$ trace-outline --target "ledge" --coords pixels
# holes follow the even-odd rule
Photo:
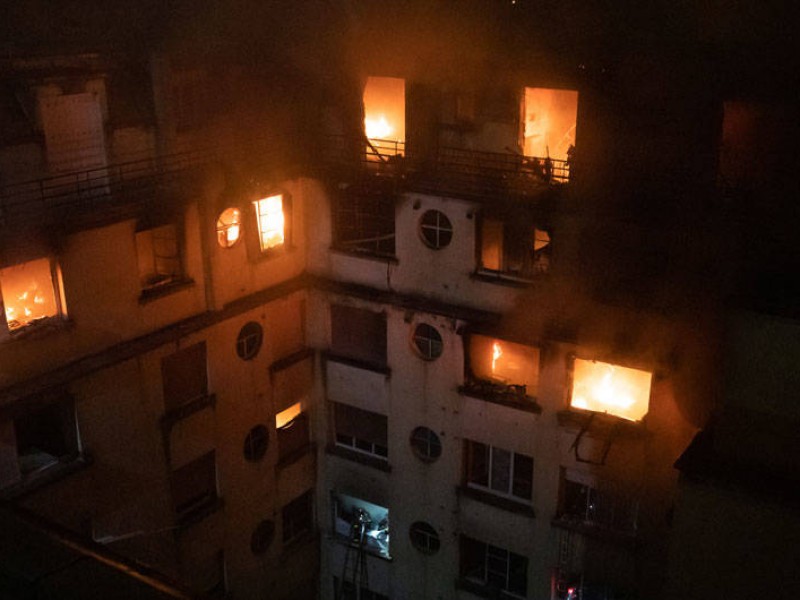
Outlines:
[[[641,439],[651,436],[643,421],[635,422],[623,419],[609,414],[567,409],[557,412],[557,418],[559,426],[577,430],[587,428],[587,434],[595,433],[606,435],[613,431],[615,436],[631,439]]]
[[[535,518],[535,512],[531,506],[522,499],[516,500],[496,495],[490,492],[477,489],[464,485],[456,487],[458,495],[510,512],[516,513],[529,518]]]
[[[545,279],[549,275],[545,272],[537,275],[533,278],[528,278],[516,276],[505,272],[485,269],[478,269],[471,274],[470,278],[474,280],[521,289],[528,288]]]
[[[214,408],[216,404],[216,394],[208,394],[168,411],[162,416],[160,421],[162,429],[168,433],[175,424],[206,408]]]
[[[190,278],[180,278],[168,283],[149,288],[143,289],[139,297],[139,304],[147,304],[153,301],[191,287],[195,284],[194,280]]]
[[[88,450],[80,453],[71,455],[63,458],[56,463],[24,478],[20,481],[0,491],[0,499],[7,500],[17,499],[63,479],[92,465],[94,460]]]
[[[187,511],[176,516],[176,524],[178,532],[186,529],[201,522],[213,514],[217,513],[224,508],[225,503],[223,498],[219,496],[215,496],[204,501],[200,504]]]
[[[586,537],[612,543],[623,547],[634,548],[636,541],[636,533],[624,531],[593,523],[563,516],[564,517],[556,517],[551,520],[551,525],[554,527],[575,532]]]
[[[331,253],[338,254],[349,257],[358,258],[377,262],[395,264],[399,264],[399,259],[394,255],[387,255],[356,250],[333,246],[329,250]]]
[[[323,351],[322,355],[325,360],[342,364],[361,369],[366,370],[385,375],[388,378],[391,374],[391,368],[385,364],[383,365],[362,360],[338,355],[331,353],[327,351]]]
[[[20,327],[12,331],[4,332],[5,336],[0,339],[0,343],[17,340],[40,339],[56,333],[62,331],[70,329],[74,326],[74,322],[70,319],[55,315],[54,316],[40,319],[29,324]],[[8,327],[5,324],[1,326]]]
[[[284,456],[279,458],[276,464],[276,469],[280,471],[299,461],[301,459],[307,455],[315,453],[317,447],[315,443],[308,443],[303,446],[289,452]]]
[[[458,393],[465,396],[477,399],[534,414],[542,414],[542,408],[537,402],[535,397],[525,396],[525,401],[518,399],[518,397],[510,393],[496,392],[483,392],[475,388],[465,385],[458,387]]]
[[[329,444],[325,449],[327,454],[335,456],[386,472],[391,472],[391,466],[386,459],[382,459],[371,455],[346,448],[342,446]]]
[[[271,374],[289,368],[295,364],[313,356],[315,352],[313,348],[304,348],[287,356],[279,359],[270,364],[268,369]]]
[[[328,538],[339,545],[352,548],[357,550],[358,545],[355,541],[351,541],[346,537],[340,534],[332,534]],[[388,556],[369,548],[365,544],[363,547],[365,554],[371,557],[391,563],[393,560],[392,556]]]

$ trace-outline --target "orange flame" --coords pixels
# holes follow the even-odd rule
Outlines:
[[[503,352],[501,346],[498,342],[494,342],[492,349],[493,354],[492,355],[492,373],[495,374],[497,369],[497,361],[503,356]]]
[[[394,129],[391,124],[387,121],[386,116],[382,114],[376,118],[365,117],[364,121],[366,134],[369,139],[388,139],[394,131]]]
[[[7,325],[9,330],[14,331],[37,320],[53,316],[57,313],[57,308],[51,274],[50,263],[49,259],[39,259],[23,264],[10,267],[0,270],[0,292],[4,304]]]
[[[574,378],[571,407],[607,413],[629,420],[639,421],[648,411],[652,375],[648,372],[607,363],[576,359],[574,366]]]

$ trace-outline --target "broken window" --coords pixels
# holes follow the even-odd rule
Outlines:
[[[362,546],[365,550],[386,558],[390,558],[390,543],[389,508],[368,502],[364,500],[339,493],[333,495],[334,517],[334,532],[337,537],[357,546]]]
[[[227,208],[219,215],[216,225],[217,240],[219,245],[224,248],[229,248],[235,245],[241,237],[241,211],[237,208]]]
[[[334,197],[333,216],[334,247],[343,251],[380,256],[395,256],[395,209],[394,196],[377,191],[351,188],[340,192]]]
[[[183,279],[181,252],[181,243],[177,227],[174,223],[161,226],[137,232],[135,240],[137,253],[140,283],[143,291],[150,291]]]
[[[336,445],[344,447],[385,460],[388,458],[387,426],[387,416],[339,403],[331,403],[333,407],[334,417],[335,441]]]
[[[283,246],[287,239],[287,226],[289,210],[289,200],[282,194],[276,194],[253,202],[256,218],[259,246],[261,253]]]
[[[639,421],[648,413],[652,374],[646,371],[606,363],[575,358],[573,365],[573,380],[570,407],[609,414],[628,420]]]
[[[179,518],[186,517],[213,505],[217,498],[216,468],[215,451],[212,450],[199,458],[173,471],[170,475],[170,485],[172,494],[173,506],[175,513]]]
[[[208,396],[208,383],[206,361],[206,342],[201,342],[162,358],[162,376],[165,411],[169,412],[191,402],[204,398]]]
[[[497,494],[523,500],[530,500],[532,492],[533,460],[530,456],[469,440],[465,440],[466,463],[466,470],[465,477],[467,486]]]
[[[286,544],[296,540],[306,533],[312,531],[314,522],[313,517],[313,490],[309,490],[290,502],[282,508],[282,527],[283,533],[282,537],[284,544]]]
[[[367,149],[367,160],[381,160],[378,155],[383,157],[400,155],[404,154],[405,133],[405,83],[403,79],[387,77],[369,77],[363,93],[365,134],[370,143]]]
[[[387,356],[386,314],[354,307],[334,304],[331,308],[331,352],[336,356],[353,359],[374,366],[386,366]]]
[[[480,271],[484,272],[488,271],[519,279],[531,279],[549,271],[552,253],[550,233],[545,229],[519,220],[505,220],[484,216],[480,223]]]
[[[469,337],[469,349],[468,356],[469,364],[467,380],[464,387],[466,392],[488,400],[517,403],[530,403],[535,400],[538,391],[540,352],[538,348],[483,335],[474,334]]]
[[[567,161],[569,157],[570,147],[574,147],[577,115],[578,91],[526,87],[524,98],[524,155],[532,157],[548,157],[557,161]],[[557,171],[554,175],[559,176]]]
[[[302,402],[298,402],[275,415],[275,424],[277,432],[279,462],[286,460],[307,448],[310,442],[309,418],[307,413],[303,411]]]
[[[54,260],[47,258],[41,258],[29,262],[0,269],[0,300],[2,300],[7,328],[12,333],[56,317],[66,317],[65,304],[60,269]]]
[[[463,578],[480,585],[504,591],[517,596],[524,597],[527,593],[527,578],[528,558],[506,550],[462,535],[460,539],[460,573]]]

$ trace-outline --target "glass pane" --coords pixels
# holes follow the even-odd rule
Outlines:
[[[511,452],[495,448],[492,449],[491,489],[503,493],[509,493],[510,489]]]
[[[489,481],[488,464],[488,453],[489,449],[486,445],[469,441],[468,446],[468,482],[483,486],[488,486]]]
[[[533,458],[520,454],[514,454],[514,477],[512,491],[513,495],[521,498],[530,499],[532,492]]]

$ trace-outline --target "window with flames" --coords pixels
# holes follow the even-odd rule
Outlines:
[[[585,410],[609,414],[631,421],[639,421],[648,413],[652,377],[652,373],[645,371],[602,362],[576,358],[573,365],[573,378],[570,403],[570,407]]]
[[[404,151],[405,133],[405,83],[403,79],[388,77],[369,77],[363,93],[365,134],[371,145],[367,150],[368,160],[379,159],[377,155],[386,156],[402,155]]]
[[[482,335],[470,335],[469,349],[470,369],[471,376],[466,384],[471,387],[486,388],[486,393],[519,396],[521,400],[526,397],[535,398],[538,392],[540,353],[538,348],[524,345]]]
[[[0,299],[3,305],[8,332],[16,332],[52,318],[65,315],[65,304],[63,296],[60,270],[55,262],[48,258],[41,258],[29,262],[0,269]]]

